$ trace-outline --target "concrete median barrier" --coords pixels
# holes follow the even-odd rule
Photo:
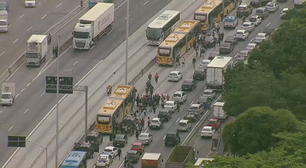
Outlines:
[[[72,37],[70,38],[60,46],[60,52],[67,50],[72,44],[72,40],[73,38]]]
[[[7,81],[6,80],[10,75],[9,71],[7,69],[0,77],[0,86],[3,82]]]

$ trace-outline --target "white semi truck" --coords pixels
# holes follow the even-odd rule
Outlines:
[[[214,118],[222,120],[225,120],[228,116],[226,112],[225,112],[223,108],[225,103],[223,102],[215,102],[213,105],[213,110]]]
[[[207,89],[221,90],[222,92],[225,82],[223,73],[225,72],[228,67],[232,66],[233,62],[233,61],[232,57],[230,57],[216,56],[207,66],[207,73],[206,77],[207,85]]]
[[[73,45],[74,49],[84,50],[88,50],[97,43],[98,39],[107,34],[112,30],[112,26],[114,19],[114,4],[112,3],[98,3],[81,17],[75,27],[73,33]]]
[[[0,32],[8,32],[9,28],[8,16],[8,12],[5,10],[0,10]]]
[[[2,106],[6,105],[10,105],[10,106],[14,103],[15,93],[15,83],[2,83],[1,86],[1,99],[0,103]]]
[[[26,46],[26,54],[25,52],[26,64],[28,66],[40,66],[43,61],[44,63],[48,52],[48,40],[47,35],[32,35],[28,40]]]

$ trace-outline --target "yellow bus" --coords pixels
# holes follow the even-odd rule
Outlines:
[[[222,16],[222,0],[209,0],[203,4],[194,14],[194,19],[200,21],[202,25],[202,31],[204,32],[208,30],[209,30],[210,26],[212,25],[213,21],[220,22],[223,17]],[[235,10],[236,2],[237,0],[224,0],[224,17],[228,15],[234,8]]]
[[[158,64],[163,65],[168,65],[173,66],[177,60],[181,57],[192,47],[197,35],[201,30],[201,25],[199,21],[193,20],[187,20],[185,21],[184,21],[175,29],[173,33],[168,36],[159,46],[158,49],[158,56],[157,60]],[[186,49],[186,45],[187,43],[187,47]]]
[[[135,89],[133,86],[125,85],[119,85],[115,90],[114,92],[101,108],[97,115],[97,120],[96,118],[97,126],[97,131],[100,133],[108,134],[112,133],[112,130],[116,124],[121,124],[125,116],[132,110],[134,103],[135,93],[136,95]]]

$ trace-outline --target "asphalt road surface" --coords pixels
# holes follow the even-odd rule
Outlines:
[[[80,3],[79,1],[71,0],[64,0],[66,1],[58,0],[40,0],[36,1],[37,5],[35,8],[24,8],[24,1],[10,0],[9,3],[9,20],[10,28],[8,32],[0,34],[0,75],[25,51],[26,43],[29,37],[33,34],[43,34],[73,10],[79,7]]]

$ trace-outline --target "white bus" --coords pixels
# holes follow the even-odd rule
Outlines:
[[[178,11],[171,10],[167,10],[164,12],[151,23],[148,26],[146,30],[147,43],[150,45],[159,45],[169,36],[176,26],[178,21],[180,20],[180,12]]]

